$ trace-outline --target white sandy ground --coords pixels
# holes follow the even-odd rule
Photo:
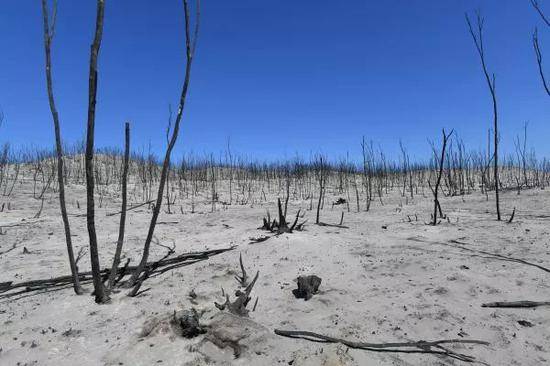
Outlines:
[[[457,338],[487,340],[491,346],[450,346],[453,350],[471,355],[490,365],[550,365],[550,306],[531,309],[492,309],[480,307],[485,301],[550,300],[550,273],[522,264],[486,258],[453,246],[450,240],[460,240],[466,247],[518,257],[550,268],[549,224],[550,191],[530,190],[517,195],[514,191],[502,194],[502,210],[507,218],[514,206],[518,209],[513,224],[495,221],[493,197],[488,202],[479,192],[464,197],[442,198],[442,207],[451,220],[435,227],[425,225],[431,211],[431,198],[417,195],[413,202],[406,202],[396,191],[383,207],[375,201],[370,212],[346,213],[344,222],[350,229],[313,226],[315,211],[306,211],[307,224],[304,231],[279,236],[258,244],[249,244],[249,238],[266,234],[257,229],[267,208],[275,214],[275,196],[266,204],[220,206],[211,214],[208,202],[197,205],[195,214],[190,212],[190,202],[184,203],[184,215],[179,212],[180,200],[175,208],[176,214],[161,213],[156,233],[159,242],[166,245],[175,244],[177,253],[238,245],[236,249],[148,280],[144,285],[153,289],[136,298],[125,297],[123,292],[112,296],[112,303],[105,305],[94,304],[89,283],[86,295],[76,296],[71,289],[0,301],[0,365],[279,365],[459,365],[461,361],[425,354],[381,353],[352,349],[336,344],[325,344],[276,336],[272,329],[307,330],[357,341],[386,342]],[[11,198],[1,197],[0,203],[9,201],[12,209],[0,213],[0,226],[19,223],[23,225],[3,229],[5,235],[0,236],[0,253],[17,242],[17,248],[0,256],[0,281],[21,281],[69,274],[63,231],[56,194],[49,192],[41,218],[33,219],[41,203],[32,198],[32,183],[27,179],[23,185],[17,185]],[[259,270],[261,274],[252,294],[260,298],[256,311],[250,313],[250,319],[235,323],[248,330],[241,343],[246,347],[239,358],[234,359],[230,348],[222,350],[201,336],[189,340],[177,337],[165,329],[156,330],[146,337],[139,337],[146,321],[168,316],[175,310],[193,307],[203,312],[202,323],[228,321],[212,303],[222,301],[221,287],[231,292],[236,289],[239,252],[250,275]],[[97,209],[97,223],[102,267],[110,266],[118,230],[118,216],[107,217],[105,213],[119,210],[120,200],[116,196]],[[139,256],[150,218],[150,210],[145,206],[129,213],[124,252],[135,263]],[[75,216],[85,213],[85,187],[69,186],[68,206],[76,252],[88,243],[85,218]],[[321,291],[309,301],[294,299],[295,277],[305,274],[316,274],[322,278]],[[321,220],[328,223],[338,223],[343,206],[329,207],[334,196],[329,196]],[[290,202],[288,220],[300,208],[307,209],[310,202]],[[166,250],[153,245],[152,259],[161,257]],[[82,270],[89,270],[89,258],[87,254],[79,265]],[[193,288],[197,296],[193,305],[188,294]],[[517,323],[521,319],[534,325],[528,328]],[[22,254],[25,246],[31,254]]]

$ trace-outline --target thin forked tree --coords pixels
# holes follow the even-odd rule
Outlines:
[[[192,35],[191,30],[190,8],[187,0],[183,0],[185,21],[186,62],[185,75],[176,116],[174,125],[170,139],[166,150],[161,172],[156,201],[153,211],[150,224],[145,242],[141,261],[133,273],[127,284],[129,286],[135,285],[146,266],[154,233],[155,228],[162,204],[165,185],[169,168],[171,153],[176,143],[178,136],[188,90],[190,81],[191,68],[196,49],[200,20],[200,1],[197,0],[196,6],[195,27]]]
[[[47,0],[42,0],[43,29],[44,37],[45,59],[45,65],[47,89],[49,104],[54,126],[57,164],[57,175],[60,207],[62,219],[64,226],[65,236],[70,268],[72,277],[73,287],[76,294],[81,294],[83,291],[79,282],[78,271],[75,260],[71,236],[70,225],[66,208],[65,193],[63,154],[60,128],[59,117],[55,102],[53,91],[52,69],[51,56],[51,45],[55,34],[55,30],[57,10],[57,0],[53,2],[51,25],[48,9]]]
[[[475,32],[468,15],[465,15],[468,28],[473,40],[480,59],[483,72],[492,98],[493,114],[494,149],[493,154],[494,176],[495,195],[496,205],[497,221],[501,220],[499,193],[498,153],[498,112],[496,92],[496,83],[494,73],[490,76],[486,65],[485,52],[483,40],[483,35],[484,17],[483,19],[478,11],[476,14],[477,26]]]
[[[448,135],[443,128],[442,133],[443,138],[442,143],[441,154],[439,159],[439,164],[438,173],[436,181],[435,186],[432,191],[434,196],[434,207],[432,219],[432,224],[433,226],[437,225],[438,209],[441,217],[442,215],[443,217],[440,203],[438,197],[440,184],[442,179],[443,173],[444,162],[447,144],[453,132],[452,130]],[[437,163],[437,154],[434,146],[434,157]]]
[[[95,119],[96,100],[98,77],[98,69],[97,65],[103,30],[105,0],[97,0],[97,10],[95,32],[90,54],[88,114],[85,159],[86,183],[87,193],[87,226],[89,237],[89,242],[91,263],[95,298],[96,303],[105,303],[109,301],[109,297],[103,284],[99,259],[97,238],[95,224],[94,179],[94,165],[93,161],[94,153],[94,141]]]

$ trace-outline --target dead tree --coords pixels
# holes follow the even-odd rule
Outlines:
[[[453,132],[452,130],[448,135],[443,128],[442,133],[443,138],[442,143],[441,155],[439,159],[439,168],[435,186],[432,190],[434,197],[434,208],[432,220],[432,224],[434,227],[437,223],[438,213],[438,209],[441,217],[442,212],[440,204],[438,198],[439,189],[443,172],[444,163],[446,147],[447,147],[447,143]],[[437,160],[437,155],[434,147],[434,156]]]
[[[42,0],[43,27],[46,71],[46,79],[49,104],[54,126],[56,148],[57,168],[57,176],[59,191],[59,197],[60,209],[65,232],[65,236],[70,268],[73,281],[73,287],[76,294],[80,294],[83,292],[79,282],[78,273],[74,255],[70,227],[66,208],[65,195],[65,187],[63,170],[64,166],[63,161],[63,154],[60,129],[59,118],[53,93],[53,87],[51,59],[51,44],[55,34],[55,29],[57,9],[57,0],[54,0],[53,7],[52,21],[50,25],[50,17],[48,13],[47,0]]]
[[[185,76],[175,121],[171,137],[165,155],[162,167],[159,184],[156,202],[153,212],[145,243],[141,260],[139,264],[130,279],[128,285],[133,286],[144,269],[148,259],[150,247],[159,213],[162,205],[163,193],[170,163],[170,159],[171,153],[176,143],[182,118],[186,98],[190,80],[191,68],[195,53],[199,27],[200,13],[200,1],[197,0],[195,25],[194,34],[192,35],[190,29],[190,11],[188,1],[184,0],[185,28],[186,56],[187,64],[186,62]]]
[[[263,218],[263,225],[258,229],[263,229],[272,232],[276,233],[278,235],[284,233],[292,233],[295,229],[299,231],[302,230],[305,223],[305,221],[299,224],[298,223],[300,216],[300,211],[299,209],[293,223],[289,228],[282,206],[280,198],[279,197],[277,203],[278,211],[278,220],[274,219],[272,221],[268,210],[267,215],[268,216]]]
[[[319,224],[320,220],[320,211],[324,196],[325,191],[326,179],[326,170],[324,158],[322,155],[319,155],[314,162],[315,172],[316,173],[319,185],[319,197],[317,205],[316,216],[316,224]]]
[[[228,138],[227,141],[227,145],[226,158],[227,164],[229,171],[229,205],[232,205],[233,191],[233,185],[234,173],[233,171],[234,167],[233,156],[231,150],[230,138]]]
[[[250,283],[246,287],[244,291],[238,290],[235,291],[235,301],[231,302],[228,294],[223,291],[225,296],[225,302],[222,304],[215,302],[214,303],[217,308],[222,311],[226,309],[231,313],[240,316],[248,316],[249,312],[247,306],[251,299],[250,295],[253,288],[257,280],[259,275],[259,271],[257,271],[256,275]]]
[[[538,30],[535,28],[532,38],[533,47],[535,52],[539,73],[543,86],[549,97],[550,95],[550,87],[547,82],[545,76],[543,68],[542,55],[542,53],[540,47],[538,36]]]
[[[373,169],[373,155],[372,140],[369,145],[366,144],[364,136],[363,136],[361,144],[363,163],[362,176],[363,174],[363,184],[365,188],[366,192],[366,211],[369,211],[371,205],[372,199],[372,191]]]
[[[501,218],[499,200],[499,186],[498,163],[498,113],[496,93],[496,88],[495,75],[490,76],[486,65],[484,44],[483,41],[483,31],[484,21],[479,12],[476,14],[477,20],[477,35],[474,29],[467,14],[465,15],[467,24],[481,62],[483,72],[491,95],[493,108],[494,140],[494,150],[493,154],[494,174],[495,195],[496,203],[497,220],[500,222]]]
[[[171,206],[170,189],[169,183],[170,177],[170,164],[169,162],[168,169],[168,170],[166,178],[166,192],[167,212],[168,214],[172,214],[170,206]],[[172,108],[170,104],[169,103],[168,110],[169,108],[169,112],[168,125],[166,131],[166,139],[168,145],[171,141],[169,140],[170,136],[169,134],[171,129],[172,121]]]
[[[538,0],[530,0],[531,3],[534,8],[540,16],[546,25],[550,27],[550,19],[546,17],[546,16],[540,7],[540,5],[538,2]]]
[[[120,258],[122,250],[124,238],[127,207],[127,179],[129,162],[130,144],[130,126],[128,122],[125,125],[125,149],[122,182],[122,204],[119,228],[119,232],[116,249],[109,277],[108,285],[108,289],[111,290],[114,284],[117,269],[120,263]]]
[[[521,142],[519,136],[516,137],[515,144],[516,153],[518,161],[518,168],[520,172],[516,178],[518,193],[519,194],[521,189],[520,178],[520,174],[522,177],[524,187],[528,188],[529,184],[527,174],[527,132],[528,124],[529,123],[525,122],[523,128],[523,138]]]
[[[539,72],[543,86],[549,97],[550,95],[550,87],[548,84],[544,74],[542,59],[542,53],[540,47],[538,36],[538,31],[536,27],[532,37],[533,45],[536,57]],[[531,4],[540,16],[544,23],[550,28],[550,19],[548,19],[540,7],[537,0],[531,0]]]
[[[95,114],[98,74],[98,70],[97,65],[103,30],[104,8],[105,3],[104,0],[97,0],[97,13],[94,39],[91,46],[89,74],[89,93],[88,108],[87,131],[85,159],[86,175],[87,201],[87,226],[89,237],[89,242],[92,272],[95,298],[96,303],[106,303],[109,299],[103,284],[99,259],[97,238],[95,226],[94,177],[94,144]]]

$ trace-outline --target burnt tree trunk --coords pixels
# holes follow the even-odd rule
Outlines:
[[[171,153],[176,143],[182,118],[188,89],[190,80],[191,68],[195,52],[199,26],[200,12],[200,2],[197,0],[196,20],[193,37],[191,34],[190,27],[190,12],[187,0],[184,0],[185,26],[186,52],[187,64],[186,62],[185,76],[174,126],[172,133],[165,155],[162,168],[156,202],[145,242],[141,261],[128,282],[128,286],[133,286],[136,282],[143,271],[148,259],[150,248],[154,233],[155,228],[160,210],[162,205],[163,193],[169,167]]]
[[[94,178],[94,167],[93,163],[94,151],[94,143],[95,113],[98,76],[97,64],[102,37],[104,13],[104,0],[97,0],[97,14],[94,40],[91,46],[89,76],[89,92],[88,109],[87,132],[85,158],[86,176],[87,198],[87,224],[93,280],[95,299],[96,303],[106,303],[109,299],[102,281],[98,250],[98,246],[95,225]]]
[[[130,126],[128,122],[125,125],[125,149],[122,182],[122,204],[121,213],[116,251],[114,257],[108,282],[108,288],[112,289],[116,276],[116,269],[118,268],[123,245],[125,229],[127,206],[127,180],[129,160],[130,144]]]
[[[483,30],[484,20],[478,12],[477,17],[477,36],[468,17],[466,14],[466,19],[469,29],[469,31],[472,37],[478,53],[479,54],[483,72],[492,98],[494,134],[494,152],[493,156],[494,160],[494,173],[495,195],[496,204],[497,220],[500,221],[501,217],[499,199],[499,185],[498,162],[498,112],[496,94],[496,88],[495,75],[490,76],[486,65],[484,45],[483,42]]]
[[[55,136],[57,165],[57,175],[59,190],[59,198],[61,214],[64,227],[66,243],[71,273],[73,281],[73,288],[76,294],[82,294],[82,289],[79,282],[78,275],[78,270],[76,265],[72,243],[70,227],[66,208],[65,195],[63,154],[60,129],[59,118],[55,103],[53,92],[53,85],[51,69],[51,45],[55,31],[55,19],[57,11],[57,2],[54,2],[52,25],[50,25],[47,5],[46,0],[42,0],[43,27],[45,52],[47,89],[49,104],[53,120]]]
[[[439,188],[443,172],[445,153],[446,148],[449,137],[452,135],[453,131],[452,131],[447,135],[443,129],[442,133],[443,139],[441,152],[441,156],[439,160],[439,167],[438,174],[435,186],[433,191],[434,197],[434,209],[432,223],[435,226],[437,223],[438,214],[438,210],[441,217],[443,216],[440,204],[438,198]]]

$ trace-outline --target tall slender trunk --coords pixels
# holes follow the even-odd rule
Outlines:
[[[95,109],[96,105],[97,84],[98,80],[97,62],[102,38],[104,11],[104,0],[97,0],[97,14],[94,40],[91,46],[89,76],[89,93],[88,108],[87,131],[85,159],[87,196],[87,226],[89,237],[89,242],[91,263],[95,298],[96,303],[103,303],[108,302],[109,298],[105,290],[101,277],[97,238],[95,226],[94,177],[94,167],[93,163],[94,151]]]
[[[494,136],[494,173],[495,195],[496,202],[497,220],[500,221],[501,219],[499,199],[499,185],[498,162],[498,112],[496,94],[496,88],[495,75],[490,76],[486,65],[485,54],[483,39],[483,30],[484,20],[478,12],[477,17],[477,35],[475,33],[469,18],[466,13],[466,20],[471,35],[479,55],[484,76],[486,81],[492,98],[493,114]]]
[[[451,135],[453,131],[447,136],[444,129],[442,133],[443,135],[443,139],[442,146],[441,155],[439,163],[439,167],[438,174],[435,187],[433,192],[434,196],[434,210],[432,220],[432,225],[437,225],[438,209],[439,211],[439,217],[443,217],[442,210],[438,198],[439,187],[440,185],[443,172],[445,153],[446,148],[448,139]],[[435,154],[435,148],[434,151]]]
[[[156,202],[147,235],[141,260],[139,264],[128,282],[128,286],[133,286],[143,271],[147,262],[156,224],[162,203],[165,184],[170,161],[171,152],[176,143],[182,118],[188,89],[190,80],[191,67],[194,56],[199,27],[200,11],[200,2],[197,0],[197,7],[196,20],[193,40],[190,30],[190,18],[188,2],[184,0],[185,24],[186,48],[186,56],[187,60],[185,72],[185,77],[180,98],[179,105],[173,131],[166,151],[161,173]]]
[[[499,184],[498,161],[498,114],[496,96],[494,90],[494,85],[492,91],[491,95],[492,95],[493,106],[494,128],[494,170],[495,192],[497,219],[499,222],[501,219],[499,193]],[[493,81],[494,84],[494,78]]]
[[[128,122],[125,125],[125,149],[122,182],[122,204],[119,228],[119,232],[116,249],[110,273],[109,272],[108,289],[112,289],[115,279],[117,270],[120,263],[120,258],[122,250],[124,239],[126,217],[127,201],[127,180],[129,160],[130,144],[130,126]]]
[[[59,118],[55,103],[53,92],[53,85],[51,69],[51,45],[55,29],[55,18],[57,10],[57,2],[54,2],[54,19],[51,28],[49,24],[49,18],[46,0],[42,0],[42,5],[44,40],[45,52],[47,89],[49,104],[53,120],[55,134],[57,165],[57,175],[59,190],[59,200],[62,219],[64,226],[65,236],[70,268],[73,282],[73,288],[76,294],[82,294],[83,292],[78,279],[78,271],[75,260],[72,243],[70,227],[66,208],[64,179],[63,170],[63,154],[60,129]]]
[[[319,172],[319,173],[321,176],[319,182],[319,197],[316,214],[316,224],[319,224],[320,220],[320,212],[321,204],[323,199],[324,191],[324,184],[323,179],[324,181],[323,172]],[[321,169],[323,169],[322,166]]]

